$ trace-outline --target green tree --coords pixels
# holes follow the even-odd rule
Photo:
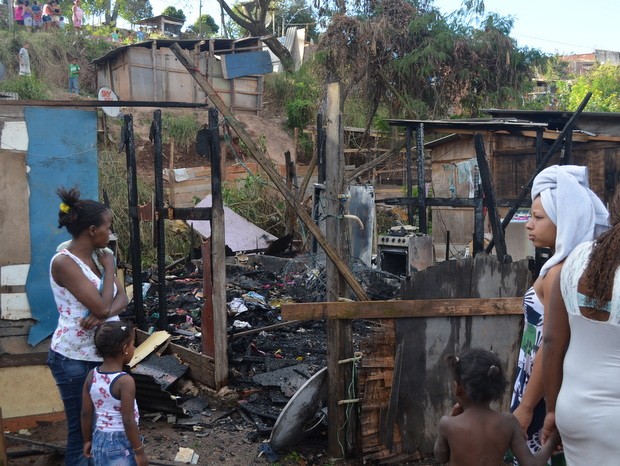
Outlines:
[[[153,15],[152,7],[149,0],[121,0],[119,8],[119,15],[126,20],[133,24],[140,20],[152,17]]]
[[[441,118],[451,114],[476,117],[481,107],[503,105],[520,106],[522,93],[530,84],[532,65],[543,58],[539,51],[518,48],[515,41],[509,35],[513,20],[492,14],[481,17],[473,24],[459,15],[443,16],[432,4],[419,2],[415,5],[406,0],[379,0],[363,15],[351,16],[335,15],[319,46],[318,57],[322,64],[326,80],[337,80],[343,83],[344,98],[351,92],[368,103],[367,123],[371,122],[380,106],[388,109],[387,114],[393,118]]]
[[[173,6],[168,6],[162,11],[162,15],[176,18],[180,19],[184,21],[186,20],[186,16],[183,11],[182,9],[177,9]]]
[[[588,92],[592,92],[592,96],[587,107],[587,111],[608,112],[620,112],[620,66],[608,64],[601,64],[595,66],[590,72],[578,77],[571,82],[567,81],[560,82],[558,85],[558,97],[560,101],[560,106],[567,110],[575,110]]]
[[[219,27],[216,23],[214,19],[208,14],[203,14],[188,28],[190,31],[203,37],[212,37],[216,35],[219,31]]]
[[[104,23],[115,28],[118,17],[119,16],[134,24],[138,20],[152,16],[152,8],[149,0],[82,0],[82,7],[88,15],[104,16]],[[71,0],[63,0],[63,11],[66,17],[71,18]],[[68,6],[64,7],[65,2]]]

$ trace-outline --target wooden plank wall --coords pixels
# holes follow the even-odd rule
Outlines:
[[[140,47],[128,47],[109,62],[98,64],[97,74],[98,86],[111,87],[121,100],[200,102],[204,102],[206,95],[203,90],[196,86],[195,81],[167,47],[148,48]],[[233,79],[224,79],[221,61],[208,59],[209,50],[198,51],[190,51],[199,71],[208,77],[226,104],[231,107],[234,113],[246,113],[258,115],[262,107],[262,94],[264,77],[260,75],[244,76]],[[107,76],[109,67],[112,77]]]
[[[490,156],[490,162],[497,198],[516,198],[535,170],[536,164],[535,138],[493,133],[488,133],[485,137],[485,148]],[[589,141],[584,143],[573,142],[573,155],[571,164],[588,166],[590,187],[605,202],[610,201],[619,177],[617,166],[620,162],[620,142]],[[433,196],[438,197],[451,197],[453,192],[459,197],[467,197],[468,185],[458,181],[456,165],[475,156],[473,144],[468,138],[447,142],[432,149],[432,178]],[[471,241],[474,229],[473,208],[432,207],[433,221],[432,240],[437,250],[443,251],[448,230],[455,255]],[[552,157],[549,165],[560,163],[560,153]],[[547,140],[543,147],[543,156],[551,145],[552,141]],[[507,212],[508,208],[500,208],[500,216]],[[510,254],[515,245],[508,244]],[[445,255],[437,253],[438,258]]]
[[[514,377],[522,326],[522,317],[517,308],[514,315],[407,318],[380,321],[375,331],[361,342],[362,359],[359,380],[361,403],[361,447],[364,460],[386,464],[396,464],[415,460],[431,455],[436,433],[436,427],[440,418],[453,405],[452,382],[444,360],[446,355],[457,352],[466,347],[477,346],[492,350],[498,354],[512,382]],[[529,285],[530,276],[526,261],[503,265],[490,256],[479,255],[474,259],[445,262],[417,273],[403,286],[402,299],[433,299],[522,296]],[[511,396],[508,389],[497,408],[507,410]],[[399,351],[403,365],[395,365]]]

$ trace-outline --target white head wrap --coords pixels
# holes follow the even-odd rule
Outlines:
[[[557,228],[557,232],[554,255],[544,264],[539,275],[544,277],[550,268],[564,260],[577,245],[583,242],[592,240],[609,227],[609,214],[603,203],[594,192],[589,189],[587,167],[568,165],[563,166],[555,165],[543,170],[534,178],[531,195],[533,201],[540,194],[544,210]]]

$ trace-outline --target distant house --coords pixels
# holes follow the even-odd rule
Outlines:
[[[135,24],[142,26],[152,28],[165,35],[175,36],[179,36],[182,28],[185,22],[186,21],[176,17],[161,15],[160,15],[138,21]]]
[[[565,55],[558,57],[560,61],[567,64],[566,71],[568,75],[576,77],[585,75],[590,72],[595,65],[602,64],[620,65],[620,52],[614,51],[596,49],[593,53]],[[549,110],[555,110],[555,106],[557,102],[556,96],[558,80],[553,79],[549,80],[542,76],[537,76],[532,81],[533,86],[532,90],[524,97],[528,100],[535,100],[549,96]],[[563,78],[559,80],[567,80]]]

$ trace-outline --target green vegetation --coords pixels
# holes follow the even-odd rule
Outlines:
[[[223,198],[226,205],[252,223],[278,237],[283,236],[285,232],[284,220],[285,202],[272,184],[259,176],[251,176],[237,182],[223,182]]]
[[[186,151],[191,148],[195,141],[197,131],[199,131],[201,126],[194,116],[188,115],[175,115],[168,113],[162,113],[162,129],[169,140],[174,141],[176,145]]]
[[[113,216],[113,229],[118,236],[119,262],[130,262],[130,232],[129,227],[130,221],[127,209],[128,190],[127,183],[125,153],[100,147],[99,152],[99,188],[101,193],[106,192],[108,196]],[[166,263],[168,264],[188,254],[190,243],[186,227],[179,228],[176,222],[165,222]],[[140,225],[141,247],[141,260],[143,268],[152,267],[157,261],[156,245],[152,244],[152,222],[142,221]],[[145,204],[151,200],[153,188],[144,178],[138,177],[137,183],[139,204]]]
[[[588,73],[578,77],[571,81],[560,81],[558,84],[558,96],[561,108],[567,110],[574,111],[579,105],[588,92],[592,92],[592,96],[587,106],[587,111],[602,112],[620,112],[620,66],[608,64],[602,64],[596,66]]]
[[[0,60],[5,66],[7,70],[6,80],[1,83],[2,89],[6,91],[19,92],[22,99],[30,98],[58,99],[57,94],[59,90],[65,91],[67,87],[67,67],[73,57],[77,57],[82,67],[82,73],[80,77],[80,87],[83,92],[95,93],[95,78],[94,69],[87,63],[103,55],[115,46],[103,40],[93,40],[80,35],[53,30],[46,32],[28,33],[23,29],[14,31],[0,30]],[[14,82],[18,72],[18,66],[17,53],[25,41],[30,43],[29,53],[33,77],[32,81],[18,83]]]
[[[43,82],[34,76],[17,76],[5,81],[0,82],[0,90],[7,92],[14,92],[18,94],[20,99],[31,100],[46,100],[50,98],[50,94],[48,89]]]

